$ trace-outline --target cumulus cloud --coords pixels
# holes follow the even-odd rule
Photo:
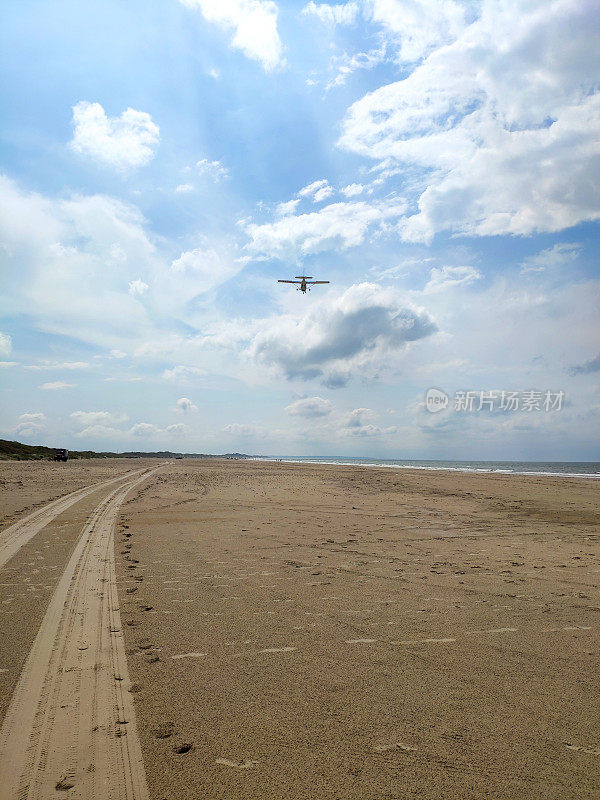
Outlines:
[[[106,411],[84,411],[80,410],[71,413],[70,416],[78,426],[87,427],[97,425],[106,425],[124,422],[127,418],[125,414],[116,414]]]
[[[460,266],[456,267],[445,266],[438,268],[432,268],[430,278],[424,289],[424,293],[431,293],[443,291],[455,287],[468,285],[481,278],[481,273],[476,269],[470,266]]]
[[[183,4],[191,8],[199,8],[206,20],[232,32],[231,46],[243,52],[246,57],[260,62],[267,73],[282,63],[282,45],[277,28],[278,6],[271,0],[180,0]]]
[[[134,436],[142,438],[147,437],[154,437],[161,433],[161,429],[155,425],[150,423],[141,422],[134,425],[129,429],[129,433]]]
[[[277,369],[289,378],[330,380],[329,386],[342,385],[344,378],[404,348],[410,343],[431,335],[437,327],[425,310],[407,304],[394,290],[367,283],[352,286],[339,296],[320,300],[301,316],[285,315],[266,320],[259,324],[247,351],[250,356],[259,363]]]
[[[76,152],[120,170],[126,170],[143,166],[151,161],[160,140],[160,130],[148,113],[128,108],[118,117],[108,117],[100,104],[80,101],[73,108],[73,119],[74,133],[70,145]]]
[[[399,217],[406,209],[406,204],[400,200],[370,205],[364,202],[342,203],[329,204],[318,211],[304,214],[284,216],[271,223],[261,224],[250,224],[245,228],[251,239],[247,247],[248,251],[278,258],[293,257],[297,254],[312,254],[338,249],[343,250],[359,245],[364,241],[370,227],[383,224],[386,220]]]
[[[585,1],[500,3],[484,0],[477,19],[465,25],[458,18],[449,36],[454,40],[433,50],[406,78],[371,92],[352,105],[345,120],[340,146],[379,162],[381,170],[410,171],[416,183],[415,212],[399,223],[399,232],[406,241],[427,241],[439,231],[448,230],[468,235],[528,234],[544,231],[557,231],[600,216],[599,190],[600,162],[596,133],[600,120],[600,98],[590,77],[598,73],[599,51],[593,39],[598,7],[590,0]],[[420,179],[414,178],[416,168],[422,170]]]
[[[35,438],[44,430],[46,422],[46,418],[44,414],[40,412],[29,412],[21,414],[18,418],[18,423],[13,429],[12,433],[21,438]]]
[[[189,398],[184,397],[177,399],[175,409],[177,412],[185,414],[198,412],[198,408]]]
[[[45,414],[41,412],[28,412],[20,415],[19,418],[21,422],[33,424],[41,424],[45,423],[46,419]]]
[[[395,434],[398,430],[398,427],[392,426],[383,428],[373,423],[377,420],[377,414],[371,409],[362,407],[354,409],[343,419],[338,431],[339,435],[347,437],[370,437]]]
[[[12,339],[10,335],[0,332],[0,353],[7,356],[11,354],[12,348]]]
[[[47,382],[38,387],[43,390],[59,390],[72,387],[76,384],[74,384],[61,381],[56,381],[54,382]]]
[[[329,415],[334,407],[330,401],[319,396],[302,398],[293,402],[285,408],[285,411],[292,416],[299,416],[309,418],[323,417]]]
[[[178,436],[183,435],[187,432],[187,428],[185,424],[181,423],[178,423],[167,426],[166,431],[167,433]]]
[[[180,184],[176,186],[175,191],[177,193],[189,193],[194,191],[195,187],[191,184],[187,183],[188,184]]]

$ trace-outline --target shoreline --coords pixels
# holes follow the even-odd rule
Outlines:
[[[259,456],[247,458],[243,460],[296,464],[323,465],[346,467],[381,468],[404,470],[413,470],[431,472],[445,472],[467,474],[528,476],[539,477],[582,478],[600,480],[600,472],[594,473],[576,473],[541,471],[534,471],[469,467],[435,466],[430,466],[407,463],[403,464],[385,463],[385,459],[373,459],[372,462],[353,460],[345,461],[328,459],[333,457],[324,457],[320,459],[309,457],[304,458]],[[594,464],[597,462],[580,462]]]

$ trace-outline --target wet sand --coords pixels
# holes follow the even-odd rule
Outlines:
[[[276,800],[395,800],[399,798],[503,799],[600,797],[600,717],[598,699],[600,516],[597,481],[527,476],[483,475],[239,461],[173,461],[133,489],[120,507],[115,544],[120,613],[131,691],[151,800]],[[39,532],[0,571],[0,683],[3,713],[53,592],[95,506],[114,486],[82,499]],[[61,492],[47,479],[46,464],[17,464],[25,472],[10,514]],[[72,461],[69,490],[89,484],[90,463]],[[104,461],[93,476],[101,480],[144,465]]]
[[[598,485],[596,481],[536,477],[473,475],[275,463],[177,462],[123,507],[117,542],[117,569],[129,667],[151,798],[219,798],[221,800],[427,798],[594,798],[600,796],[600,751],[597,666],[599,637],[599,532]]]

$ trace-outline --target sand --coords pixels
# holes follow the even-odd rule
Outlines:
[[[597,481],[588,480],[204,460],[166,464],[122,501],[116,534],[116,571],[130,693],[150,798],[365,800],[405,798],[595,798],[600,796],[600,750],[597,665],[599,634],[600,518]],[[21,549],[0,573],[37,586],[40,566],[55,566],[55,587],[77,540],[76,530],[94,505],[91,496],[64,514],[64,545],[59,517]],[[0,686],[15,685],[31,636],[16,637],[8,673],[0,673]],[[18,623],[29,629],[18,597],[0,608],[1,633]]]

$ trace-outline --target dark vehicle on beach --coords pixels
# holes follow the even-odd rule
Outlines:
[[[55,461],[66,462],[68,459],[68,449],[56,448],[55,453],[51,460]]]

